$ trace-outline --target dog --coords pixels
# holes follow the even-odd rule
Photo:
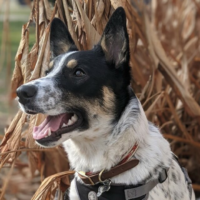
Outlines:
[[[55,18],[52,22],[50,36],[50,46],[52,58],[46,76],[20,86],[16,91],[21,109],[28,114],[35,114],[42,113],[48,116],[44,122],[33,130],[33,137],[39,145],[46,148],[56,146],[62,144],[68,155],[71,167],[77,172],[71,184],[69,196],[70,200],[89,199],[87,200],[104,199],[121,200],[125,199],[172,200],[186,200],[195,199],[187,173],[181,168],[171,152],[169,144],[163,137],[158,128],[148,121],[141,105],[134,93],[129,87],[131,79],[129,63],[129,40],[126,27],[126,16],[123,8],[118,8],[113,14],[107,24],[99,42],[92,50],[84,51],[79,52],[67,28],[60,19]],[[114,171],[115,167],[123,171],[106,180],[102,180],[101,176],[106,172]],[[122,169],[133,160],[134,166],[127,170]],[[98,175],[98,179],[97,183],[92,181],[92,175]],[[164,170],[166,177],[160,181],[160,176]],[[92,183],[86,184],[84,178]],[[126,158],[125,162],[121,161]]]

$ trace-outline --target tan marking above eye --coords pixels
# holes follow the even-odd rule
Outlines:
[[[52,68],[54,64],[54,60],[52,60],[49,64],[49,68],[51,69]]]
[[[110,108],[110,109],[114,107],[115,98],[114,94],[112,90],[105,86],[103,87],[103,91],[104,105],[107,107],[105,108]]]
[[[69,61],[66,66],[69,68],[75,68],[73,67],[77,66],[77,60],[73,59]]]

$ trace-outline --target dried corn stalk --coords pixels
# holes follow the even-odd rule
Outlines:
[[[194,189],[200,190],[200,175],[198,172],[200,168],[200,155],[196,153],[200,148],[200,66],[199,36],[200,30],[199,22],[200,20],[200,3],[195,0],[167,0],[157,0],[147,1],[143,4],[136,0],[57,0],[53,9],[49,4],[47,0],[35,0],[29,22],[22,27],[22,37],[16,57],[16,63],[12,81],[12,98],[16,96],[15,91],[17,87],[26,82],[40,77],[44,75],[44,71],[48,68],[48,63],[50,58],[49,45],[49,29],[51,21],[54,17],[58,17],[66,23],[75,43],[80,50],[87,50],[97,43],[109,18],[114,10],[119,6],[123,6],[126,12],[127,18],[127,25],[130,41],[130,50],[131,56],[130,63],[133,78],[132,85],[133,88],[141,100],[149,120],[154,122],[161,130],[165,137],[171,141],[171,146],[173,150],[180,158],[181,163],[187,167],[194,183]],[[32,174],[34,174],[36,169],[40,171],[42,178],[56,173],[68,170],[68,162],[66,156],[61,147],[55,148],[53,151],[49,150],[44,151],[34,144],[31,133],[34,125],[38,125],[45,117],[40,115],[30,117],[19,111],[7,130],[1,145],[1,167],[7,163],[12,164],[16,159],[20,153],[20,149],[29,148],[28,157]],[[50,199],[59,185],[63,192],[69,184],[69,180],[66,175],[70,172],[66,172],[52,176],[44,181],[33,198],[34,199]],[[31,22],[36,24],[36,42],[30,51],[28,47],[29,39],[29,26]],[[52,160],[57,164],[53,165]]]

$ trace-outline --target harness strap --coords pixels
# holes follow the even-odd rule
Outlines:
[[[99,196],[101,197],[97,197],[98,188],[103,184],[99,183],[94,185],[86,185],[80,182],[79,182],[76,177],[76,184],[79,196],[81,200],[108,200],[112,199],[117,200],[147,200],[149,195],[149,193],[157,184],[162,183],[168,178],[167,173],[168,169],[163,169],[160,173],[158,178],[154,180],[152,180],[147,183],[143,185],[136,185],[138,186],[130,185],[126,185],[116,184],[112,183],[110,188],[111,189],[101,194],[103,195]],[[93,198],[87,198],[91,195],[93,195]]]
[[[167,177],[167,171],[165,168],[160,174],[158,178],[159,179],[155,179],[150,181],[143,185],[139,186],[135,188],[127,189],[123,192],[125,192],[125,196],[126,200],[129,200],[134,199],[140,197],[144,195],[146,195],[144,199],[144,200],[149,196],[145,194],[148,194],[158,183],[162,183],[167,179],[168,175]]]

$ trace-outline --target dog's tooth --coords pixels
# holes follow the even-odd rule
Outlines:
[[[77,115],[73,115],[71,119],[73,122],[76,122],[78,118],[77,119]]]
[[[70,118],[67,125],[68,125],[68,126],[73,124],[73,122]]]
[[[52,135],[51,134],[51,130],[49,128],[48,130],[48,136]]]
[[[66,127],[67,126],[64,122],[62,126],[62,127]]]

